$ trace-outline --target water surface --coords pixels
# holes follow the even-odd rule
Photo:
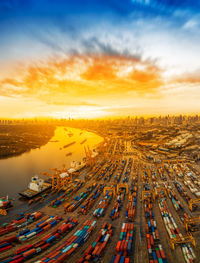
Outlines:
[[[92,150],[95,146],[103,140],[103,138],[93,133],[85,131],[78,129],[71,128],[57,127],[54,135],[49,142],[45,145],[37,149],[32,150],[19,156],[0,160],[0,197],[3,196],[9,195],[9,198],[18,198],[18,192],[27,188],[28,184],[30,181],[31,177],[42,172],[51,172],[50,169],[53,168],[61,168],[64,163],[68,169],[69,168],[73,160],[77,161],[81,161],[84,156],[85,158],[84,147],[89,145]],[[75,141],[76,143],[68,147],[64,148],[62,147],[72,142]],[[80,143],[85,139],[88,140],[83,144]],[[72,152],[72,155],[68,156],[65,155],[70,152]],[[69,133],[73,133],[73,136],[69,137]]]

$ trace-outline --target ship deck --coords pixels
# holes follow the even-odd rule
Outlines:
[[[42,185],[42,190],[38,192],[30,189],[29,188],[21,192],[19,192],[19,196],[20,194],[21,196],[29,199],[33,198],[42,193],[46,191],[51,188],[51,184],[44,182],[43,187]]]

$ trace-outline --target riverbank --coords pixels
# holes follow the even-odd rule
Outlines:
[[[92,149],[99,143],[104,140],[96,134],[78,129],[71,128],[59,126],[55,129],[54,136],[47,143],[39,148],[31,150],[15,157],[0,160],[0,169],[1,173],[0,176],[1,180],[0,189],[1,196],[5,196],[7,195],[18,202],[18,193],[26,189],[30,181],[32,176],[38,175],[44,179],[48,179],[50,177],[40,174],[43,173],[52,173],[52,169],[61,169],[64,164],[68,170],[71,166],[72,161],[78,162],[82,161],[85,156],[84,146],[88,146]],[[79,144],[85,139],[88,141],[84,144]],[[72,144],[66,148],[63,146]],[[77,143],[71,144],[74,140]],[[66,156],[70,151],[71,155]]]
[[[6,158],[20,155],[33,149],[39,148],[49,142],[50,139],[54,136],[54,132],[56,127],[52,125],[31,124],[25,125],[27,124],[17,125],[19,124],[15,124],[13,125],[0,125],[0,159],[4,159]]]

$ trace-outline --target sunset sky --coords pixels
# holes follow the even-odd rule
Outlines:
[[[83,0],[0,0],[0,117],[19,118],[40,116],[86,118],[111,116],[200,113],[200,2],[195,0]]]

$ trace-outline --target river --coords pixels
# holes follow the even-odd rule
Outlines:
[[[0,197],[8,195],[9,198],[16,199],[19,197],[18,194],[19,191],[26,189],[30,181],[31,177],[37,174],[40,175],[40,172],[51,172],[50,169],[55,168],[61,168],[64,163],[68,169],[72,161],[81,161],[84,156],[85,158],[84,146],[89,146],[92,150],[94,146],[103,141],[103,138],[91,132],[73,128],[57,127],[55,131],[54,135],[48,143],[40,148],[34,149],[19,156],[11,157],[7,159],[0,159]],[[77,142],[65,148],[62,147],[74,141]],[[72,152],[72,155],[68,156],[65,155],[70,152]],[[86,138],[86,142],[82,144],[80,143]],[[70,133],[74,135],[71,136],[67,135]]]

